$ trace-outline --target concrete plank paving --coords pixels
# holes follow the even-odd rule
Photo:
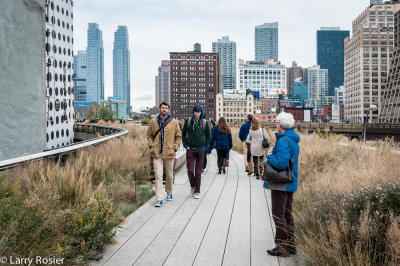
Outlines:
[[[91,265],[237,265],[295,265],[293,258],[281,259],[267,255],[266,249],[274,247],[273,235],[274,225],[271,216],[270,192],[263,189],[261,180],[256,180],[254,176],[249,177],[244,170],[243,155],[230,151],[230,164],[226,174],[217,175],[217,158],[215,150],[208,158],[208,164],[207,168],[202,176],[201,199],[197,200],[189,196],[190,186],[187,176],[186,164],[176,171],[173,195],[175,200],[166,202],[162,208],[154,208],[155,198],[152,199],[127,218],[125,222],[116,231],[115,244],[108,245],[101,260],[92,262]]]

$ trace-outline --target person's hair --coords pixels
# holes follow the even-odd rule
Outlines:
[[[200,106],[199,105],[195,105],[193,108],[193,111],[196,112],[202,112],[202,110]]]
[[[282,112],[277,116],[276,121],[278,125],[279,123],[281,127],[286,130],[289,129],[294,128],[295,120],[292,114],[290,113]]]
[[[258,130],[260,127],[260,122],[258,118],[254,117],[253,117],[251,125],[251,130]]]
[[[159,104],[159,108],[161,108],[162,105],[168,106],[169,110],[170,108],[170,104],[168,102],[164,101]]]
[[[222,118],[219,118],[218,122],[218,126],[219,132],[224,133],[228,135],[230,133],[230,129],[227,123],[225,118],[224,117],[220,117]]]
[[[204,113],[203,118],[204,119],[206,119],[206,113]]]
[[[248,114],[247,117],[247,118],[250,122],[251,120],[252,122],[253,116],[252,114]]]

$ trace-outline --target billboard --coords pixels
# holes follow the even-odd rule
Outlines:
[[[288,94],[279,94],[279,99],[281,103],[288,103],[301,102],[301,100],[300,96],[296,95]]]
[[[225,89],[223,92],[223,98],[228,99],[240,99],[245,100],[246,98],[246,90],[242,89]]]

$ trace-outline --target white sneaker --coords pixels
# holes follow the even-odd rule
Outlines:
[[[200,199],[200,193],[194,193],[194,198],[196,199]]]
[[[190,194],[190,196],[194,196],[194,194],[195,188],[193,187],[191,187]]]

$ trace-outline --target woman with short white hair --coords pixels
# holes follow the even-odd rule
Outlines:
[[[299,145],[300,137],[294,130],[295,121],[292,114],[283,112],[276,117],[277,124],[276,143],[274,147],[269,149],[266,157],[270,165],[279,170],[283,170],[289,167],[289,163],[290,159],[294,159],[293,167],[292,171],[293,175],[293,183],[279,184],[265,182],[265,188],[271,190],[272,214],[276,228],[275,241],[276,247],[270,250],[267,250],[268,254],[274,256],[288,256],[296,253],[294,238],[294,225],[292,211],[293,193],[297,190],[298,180],[298,167]]]

